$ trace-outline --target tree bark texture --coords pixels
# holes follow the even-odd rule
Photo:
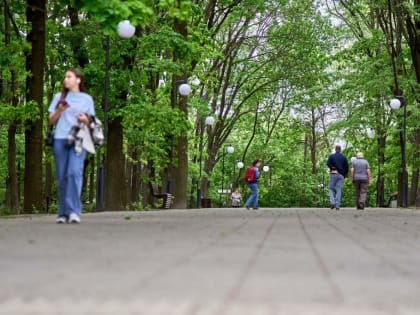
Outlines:
[[[410,11],[405,11],[405,17],[406,25],[408,36],[408,42],[410,49],[413,66],[416,75],[416,79],[417,83],[420,83],[420,20],[416,15],[412,16]],[[411,188],[409,192],[409,205],[417,206],[420,202],[419,197],[420,193],[419,188],[419,180],[420,170],[419,166],[420,162],[420,142],[419,129],[417,126],[413,126],[415,130],[414,137],[414,148],[415,152],[413,156],[413,170],[412,175]],[[420,0],[415,0],[415,8],[420,8]],[[417,108],[414,110],[418,111],[419,101],[417,96]]]
[[[123,153],[123,136],[122,117],[117,117],[109,122],[109,129],[107,141],[107,154],[105,162],[106,171],[105,176],[105,211],[119,211],[124,210],[126,198],[125,187],[125,164],[124,166],[125,159]]]
[[[187,209],[188,163],[188,141],[187,132],[185,132],[174,141],[176,147],[175,150],[176,161],[174,161],[176,166],[172,168],[173,190],[174,200],[173,207],[177,209]],[[187,25],[186,21],[180,21],[175,18],[174,25],[175,31],[181,35],[187,41]],[[177,102],[178,107],[185,115],[185,119],[188,119],[188,106],[187,104],[188,98],[185,96],[180,98],[179,102]],[[180,79],[186,81],[188,77],[186,70],[185,69],[183,74]],[[174,56],[175,60],[182,60],[183,56]],[[172,93],[177,93],[177,88]],[[173,101],[177,97],[173,97]]]
[[[377,187],[377,205],[381,207],[385,205],[385,179],[384,174],[385,156],[384,151],[385,153],[386,141],[386,134],[384,130],[380,131],[382,132],[378,132],[378,149],[377,158],[378,164]]]
[[[18,180],[16,166],[16,142],[17,122],[13,121],[9,123],[8,132],[8,174],[6,178],[6,207],[10,209],[12,213],[18,213],[19,209]],[[11,37],[11,32],[8,1],[4,1],[4,16],[5,44],[6,46],[10,45]],[[10,99],[12,106],[16,107],[18,103],[16,80],[16,71],[11,69],[11,80],[10,84],[11,88],[11,97],[5,95],[8,100]],[[0,96],[3,96],[3,90],[0,90]],[[0,84],[3,88],[3,83],[0,79]]]
[[[41,210],[43,206],[42,181],[42,159],[43,137],[42,129],[43,125],[43,82],[45,55],[45,22],[46,0],[27,0],[26,4],[27,6],[26,11],[27,21],[30,25],[30,30],[27,36],[27,40],[31,46],[31,50],[26,57],[26,68],[28,75],[26,82],[27,89],[26,94],[26,98],[27,102],[34,101],[38,107],[39,112],[38,117],[26,122],[25,135],[25,160],[24,193],[24,212],[31,213],[35,210]]]

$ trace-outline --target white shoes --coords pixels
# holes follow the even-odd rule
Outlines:
[[[67,223],[67,218],[63,216],[59,216],[56,221],[57,224],[62,224]]]
[[[57,217],[56,222],[57,224],[72,223],[80,223],[81,221],[80,216],[72,212],[68,218],[65,216],[61,216]]]
[[[79,223],[81,222],[80,218],[77,214],[73,213],[71,213],[69,217],[69,223]]]

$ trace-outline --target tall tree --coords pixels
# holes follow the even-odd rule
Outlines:
[[[6,180],[6,206],[10,209],[12,213],[16,213],[19,208],[19,192],[17,171],[16,162],[16,136],[18,125],[17,117],[10,117],[8,131],[8,159],[8,172]],[[17,32],[16,25],[11,14],[9,3],[9,1],[5,0],[3,8],[4,16],[4,40],[6,49],[9,49],[9,58],[12,59],[15,54],[12,53],[11,45],[12,33],[12,22],[15,27],[15,33],[19,41],[21,35]],[[17,77],[18,70],[15,65],[16,63],[9,59],[10,73],[10,82],[6,81],[5,85],[10,86],[10,92],[6,98],[11,104],[12,108],[16,108],[18,104],[18,75]],[[7,91],[0,90],[0,97],[7,93]],[[4,83],[0,81],[0,86]]]
[[[385,203],[387,190],[386,178],[390,178],[385,173],[386,169],[385,164],[387,160],[386,151],[393,131],[392,124],[394,115],[387,109],[389,100],[392,94],[401,94],[401,86],[399,78],[401,71],[397,69],[396,61],[402,53],[402,27],[395,28],[394,18],[389,6],[391,0],[382,2],[361,1],[331,1],[334,5],[331,13],[343,21],[352,35],[352,44],[345,48],[341,48],[337,55],[348,60],[340,59],[340,68],[344,69],[342,76],[346,82],[340,86],[341,91],[348,91],[341,95],[341,99],[346,99],[345,103],[348,110],[347,128],[364,130],[368,127],[374,129],[377,140],[376,146],[377,170],[373,169],[373,174],[377,174],[376,186],[377,196],[377,205],[381,206]],[[363,132],[356,137],[362,137],[367,135]]]
[[[46,35],[45,31],[46,15],[46,0],[27,0],[26,5],[26,15],[30,30],[27,36],[27,40],[30,44],[30,49],[26,57],[26,69],[28,73],[27,82],[27,94],[26,98],[27,102],[33,102],[38,109],[38,113],[33,119],[26,121],[25,132],[25,169],[24,192],[24,212],[32,212],[36,209],[39,210],[43,208],[42,179],[42,151],[43,137],[42,133],[43,121],[43,83],[45,52],[45,41]]]
[[[420,19],[418,13],[420,6],[420,0],[415,0],[414,3],[411,1],[401,1],[399,4],[400,10],[396,10],[397,14],[400,14],[405,21],[405,26],[408,32],[405,32],[408,44],[410,48],[411,57],[416,79],[417,85],[420,85]],[[414,146],[412,169],[412,174],[411,189],[409,195],[409,201],[411,205],[420,205],[420,190],[419,186],[420,178],[420,129],[416,123],[420,104],[420,98],[416,92],[417,88],[412,88],[414,95],[414,99],[416,103],[414,109],[411,114],[412,118],[412,130],[410,138]]]

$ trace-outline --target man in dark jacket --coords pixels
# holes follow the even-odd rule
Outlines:
[[[330,203],[331,209],[339,210],[341,205],[342,186],[343,186],[344,179],[347,175],[349,170],[347,159],[341,152],[341,146],[337,145],[335,148],[335,153],[330,155],[327,161],[327,165],[330,170],[329,191]]]

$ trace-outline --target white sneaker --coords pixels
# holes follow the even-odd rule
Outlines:
[[[69,217],[69,222],[72,223],[80,223],[81,221],[79,216],[75,213],[71,213]]]
[[[56,223],[59,224],[63,224],[67,222],[67,218],[64,216],[60,216],[56,219]]]

